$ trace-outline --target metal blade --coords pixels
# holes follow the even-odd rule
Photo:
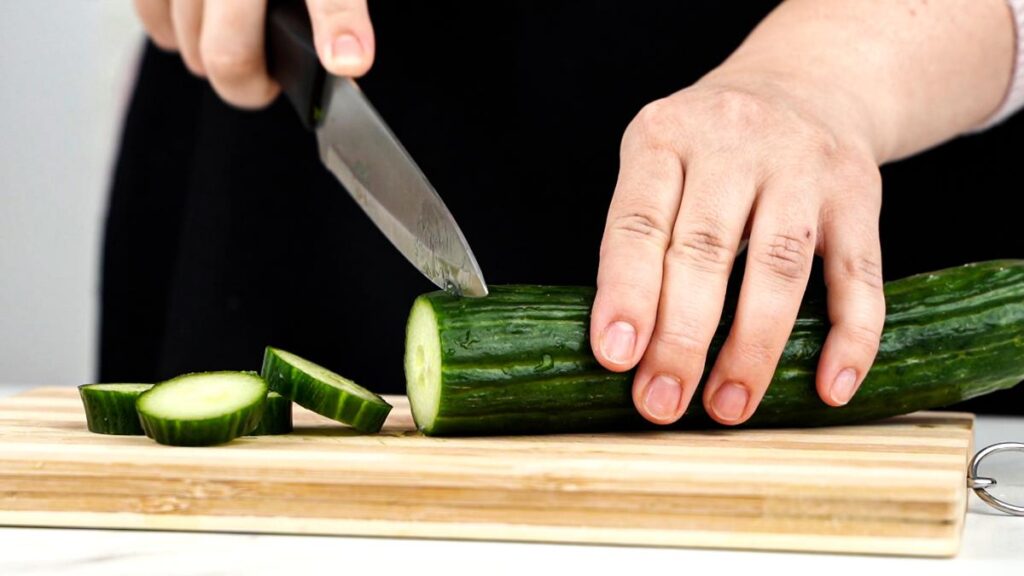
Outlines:
[[[376,225],[413,265],[442,289],[468,296],[486,296],[488,291],[481,271],[459,227],[438,194],[353,81],[347,78],[328,76],[324,90],[324,118],[317,131],[321,159]]]

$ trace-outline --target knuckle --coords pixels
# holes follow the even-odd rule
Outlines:
[[[253,52],[210,47],[202,44],[200,49],[203,65],[209,75],[222,82],[239,82],[247,80],[264,72],[264,63],[261,55]]]
[[[762,126],[769,116],[769,104],[760,97],[742,90],[730,89],[719,92],[713,104],[713,109],[719,123],[742,130],[748,130]]]
[[[854,183],[862,190],[881,190],[882,180],[880,171],[876,163],[864,154],[847,148],[837,155],[833,163],[835,171],[843,178]]]
[[[849,188],[859,197],[869,194],[880,196],[882,185],[882,177],[876,162],[867,153],[860,149],[841,142],[833,133],[821,130],[813,140],[817,157],[826,170],[834,180],[844,184],[844,188]]]
[[[881,328],[859,322],[847,324],[844,328],[844,333],[849,340],[865,349],[876,350],[880,344],[881,336]]]
[[[612,218],[609,228],[610,236],[620,237],[652,244],[663,249],[668,241],[668,224],[665,219],[654,211],[646,210],[631,210]],[[602,251],[607,247],[603,244]]]
[[[652,149],[672,149],[676,140],[673,128],[676,122],[676,116],[673,104],[666,99],[659,99],[646,104],[635,117],[627,128],[623,141],[624,146],[630,141],[637,139],[643,145]]]
[[[765,267],[773,276],[787,282],[803,281],[811,267],[815,242],[815,235],[812,227],[805,227],[791,232],[774,234],[764,246],[758,251],[756,256],[758,263]]]
[[[766,342],[754,339],[748,339],[737,344],[736,349],[737,356],[743,365],[750,367],[761,367],[774,365],[777,359],[778,353]]]
[[[806,140],[809,144],[814,155],[826,166],[834,168],[847,164],[847,152],[835,134],[825,129],[818,127],[810,127]]]
[[[877,258],[861,255],[859,256],[847,256],[842,259],[840,268],[843,280],[849,282],[862,284],[864,286],[880,293],[884,286],[882,267],[880,262]]]
[[[658,327],[653,337],[656,346],[664,347],[672,351],[673,355],[681,356],[685,358],[693,358],[702,357],[706,354],[709,344],[698,336],[699,332],[692,324],[681,321],[667,323]]]
[[[700,228],[684,231],[674,235],[666,255],[667,260],[706,272],[719,272],[730,267],[733,256],[732,250],[728,245],[721,230],[711,224]]]

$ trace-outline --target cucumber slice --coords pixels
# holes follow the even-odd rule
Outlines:
[[[251,436],[287,434],[293,432],[292,401],[276,392],[270,391],[267,395],[263,415],[255,429],[247,434]]]
[[[327,417],[349,425],[362,432],[379,432],[392,407],[385,400],[353,382],[321,366],[283,350],[267,347],[264,358],[262,374],[270,388],[306,408]]]
[[[136,405],[145,434],[159,443],[178,446],[204,446],[224,443],[252,431],[262,418],[268,390],[267,385],[260,376],[252,372],[227,372],[190,373],[158,384],[140,396]]]
[[[127,383],[111,383],[109,384],[88,384],[79,386],[78,390],[84,406],[88,430],[95,433],[117,435],[144,435],[136,408],[136,401],[142,393],[152,388],[153,384]]]

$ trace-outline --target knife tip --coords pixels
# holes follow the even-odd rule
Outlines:
[[[446,280],[443,290],[451,295],[461,297],[485,297],[489,294],[489,290],[486,284],[480,276],[471,276],[468,282],[458,283],[451,280]]]

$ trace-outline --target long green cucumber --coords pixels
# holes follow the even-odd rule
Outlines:
[[[204,446],[224,443],[250,432],[257,426],[263,414],[268,390],[264,379],[252,372],[209,372],[183,375],[161,383],[141,395],[135,404],[145,433],[159,443],[178,446]]]
[[[405,367],[408,394],[416,425],[427,435],[520,434],[637,429],[651,426],[636,412],[631,395],[633,373],[613,373],[601,367],[593,356],[588,339],[593,287],[492,286],[488,298],[460,298],[440,291],[423,295],[414,302],[407,327]],[[1024,378],[1024,259],[977,263],[889,282],[885,286],[887,318],[876,362],[851,402],[843,407],[831,407],[821,402],[815,387],[816,365],[829,325],[823,302],[808,302],[802,307],[771,384],[755,414],[745,425],[759,427],[836,425],[861,422],[942,406],[1016,385]],[[716,426],[702,410],[700,390],[677,427]],[[709,352],[709,369],[731,325],[731,310],[726,312]]]
[[[127,383],[108,383],[106,384],[90,384],[79,386],[78,388],[85,412],[88,430],[95,433],[117,435],[144,435],[136,408],[136,401],[141,394],[152,388],[153,384]]]

